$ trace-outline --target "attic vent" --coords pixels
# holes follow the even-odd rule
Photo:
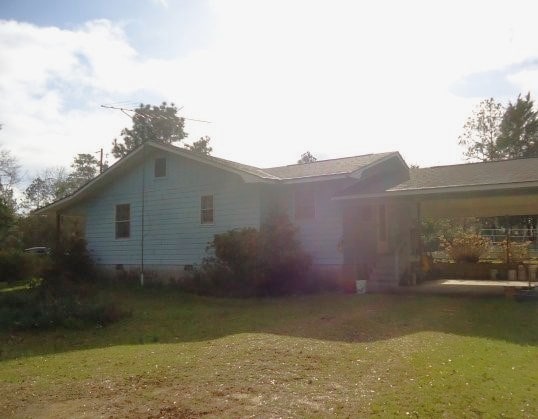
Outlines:
[[[166,158],[158,158],[156,159],[155,160],[154,171],[154,175],[156,178],[159,177],[165,177],[166,175]]]

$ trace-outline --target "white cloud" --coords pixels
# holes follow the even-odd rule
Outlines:
[[[104,20],[89,22],[73,31],[0,20],[0,121],[5,124],[0,140],[20,157],[23,164],[33,170],[46,166],[67,165],[75,153],[95,151],[102,146],[108,149],[111,141],[129,121],[120,113],[102,109],[98,105],[123,100],[155,101],[167,99],[185,107],[183,115],[208,120],[213,124],[187,123],[190,140],[209,133],[217,155],[261,166],[294,162],[307,149],[323,158],[399,149],[409,162],[424,165],[457,162],[462,156],[456,140],[466,116],[481,98],[467,99],[451,93],[451,85],[464,75],[509,66],[538,56],[538,28],[533,22],[533,4],[525,1],[512,6],[490,2],[411,2],[230,1],[211,3],[216,22],[213,42],[205,48],[170,59],[143,58],[118,24]],[[523,90],[536,91],[537,74],[527,70],[509,77]]]

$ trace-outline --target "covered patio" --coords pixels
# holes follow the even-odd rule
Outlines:
[[[348,232],[348,248],[344,255],[347,270],[344,275],[356,278],[364,268],[364,260],[370,261],[370,266],[367,277],[369,290],[395,290],[403,284],[414,284],[417,277],[421,275],[424,269],[432,269],[424,264],[426,254],[422,237],[422,220],[427,219],[478,217],[477,218],[525,216],[533,218],[535,232],[538,209],[538,158],[436,167],[420,169],[409,169],[409,178],[403,181],[390,182],[386,179],[366,179],[334,198],[343,202],[344,212],[344,231]],[[456,287],[465,285],[484,288],[487,283],[482,281],[490,279],[489,269],[477,279],[464,275],[438,279],[457,281],[453,283],[436,282],[436,286]],[[370,222],[361,222],[358,210],[369,206],[375,210]],[[498,271],[503,271],[496,280],[509,280],[508,275],[502,270],[514,267],[497,265]],[[386,246],[379,246],[380,239],[385,236]],[[480,284],[471,284],[466,280],[481,280]],[[492,287],[506,287],[502,284],[490,283]],[[506,286],[516,287],[516,281]],[[374,231],[367,234],[367,230]]]

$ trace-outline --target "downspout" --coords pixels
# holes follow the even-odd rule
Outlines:
[[[140,243],[141,247],[140,280],[140,285],[144,287],[144,246],[145,208],[145,160],[146,146],[144,143],[142,154],[142,179],[141,202],[141,238]]]

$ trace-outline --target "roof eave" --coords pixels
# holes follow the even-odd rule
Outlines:
[[[194,153],[190,152],[186,152],[176,147],[172,148],[155,142],[146,142],[117,162],[108,169],[91,180],[70,195],[41,208],[34,210],[31,214],[38,215],[43,215],[57,211],[67,206],[76,199],[80,198],[104,178],[109,176],[133,160],[133,158],[141,153],[146,147],[150,147],[164,151],[170,152],[180,156],[230,172],[234,173],[240,176],[245,183],[276,183],[279,179],[268,174],[264,177],[259,175],[235,168],[198,156]]]
[[[527,181],[525,182],[517,182],[498,184],[466,185],[456,186],[432,187],[395,190],[390,190],[378,193],[364,194],[357,194],[338,196],[331,198],[334,200],[349,200],[356,199],[379,198],[409,196],[414,196],[433,195],[470,192],[487,191],[504,191],[513,189],[538,188],[538,181]]]

